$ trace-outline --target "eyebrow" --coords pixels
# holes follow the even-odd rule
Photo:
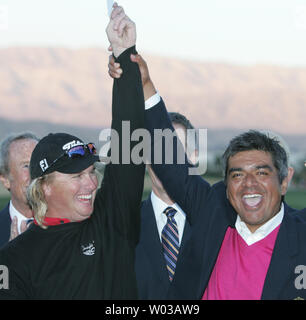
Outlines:
[[[228,174],[232,173],[233,172],[242,171],[242,168],[231,168],[230,170],[229,168]]]
[[[256,169],[267,169],[272,172],[273,170],[273,168],[269,165],[264,165],[260,166],[257,166]]]
[[[267,169],[271,172],[273,171],[272,167],[269,165],[260,165],[255,167],[256,170],[263,169]],[[243,169],[239,167],[234,167],[230,169],[229,168],[228,174],[232,173],[233,172],[239,172],[243,171]]]

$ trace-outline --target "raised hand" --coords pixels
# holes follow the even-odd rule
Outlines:
[[[129,18],[125,13],[122,7],[115,3],[114,8],[111,15],[110,21],[106,29],[107,36],[109,41],[115,57],[118,57],[122,52],[136,44],[136,27],[135,23],[131,20]]]
[[[142,57],[142,56],[138,54],[134,55],[132,54],[130,57],[133,62],[138,64],[141,75],[142,82],[145,100],[146,100],[156,93],[156,90],[150,77],[148,67],[146,62]],[[109,58],[108,71],[109,75],[113,78],[119,79],[124,71],[121,68],[119,63],[115,62],[115,58],[111,55]]]

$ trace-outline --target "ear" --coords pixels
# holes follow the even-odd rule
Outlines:
[[[0,180],[4,187],[9,191],[10,191],[10,180],[8,179],[9,178],[3,175],[0,175]]]
[[[51,188],[49,184],[45,182],[43,182],[41,188],[42,186],[42,188],[45,198],[49,197],[51,194]]]
[[[281,191],[282,195],[285,195],[287,191],[293,176],[294,172],[294,168],[292,167],[288,167],[288,174],[287,176],[283,181],[281,185]]]
[[[289,185],[291,181],[294,174],[294,168],[293,167],[289,167],[288,169],[288,173]]]

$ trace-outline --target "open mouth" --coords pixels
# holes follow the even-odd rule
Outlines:
[[[262,202],[263,196],[259,194],[247,194],[242,197],[242,199],[243,203],[248,207],[253,208],[257,208],[260,204]]]
[[[82,195],[78,196],[78,200],[82,201],[83,202],[90,202],[92,198],[92,195],[90,194],[86,195]]]

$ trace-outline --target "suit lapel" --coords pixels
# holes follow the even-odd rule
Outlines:
[[[11,220],[9,210],[9,202],[8,205],[1,211],[0,216],[0,247],[1,247],[9,241],[10,234]]]
[[[262,294],[262,299],[268,299],[273,300],[280,299],[280,295],[284,286],[294,271],[295,265],[295,261],[294,257],[298,253],[299,247],[298,239],[297,234],[297,229],[292,217],[288,214],[288,210],[286,210],[275,244],[269,268],[266,277]]]
[[[189,242],[191,234],[191,228],[189,223],[187,219],[185,221],[184,232],[183,230],[183,235],[180,247],[180,251],[182,249],[183,251],[184,246]]]
[[[144,249],[152,267],[152,268],[156,273],[162,282],[168,284],[169,280],[168,275],[166,268],[163,254],[162,247],[157,229],[156,221],[150,197],[143,203],[142,212],[142,217],[143,221],[142,226],[142,231],[143,235],[142,240]]]

